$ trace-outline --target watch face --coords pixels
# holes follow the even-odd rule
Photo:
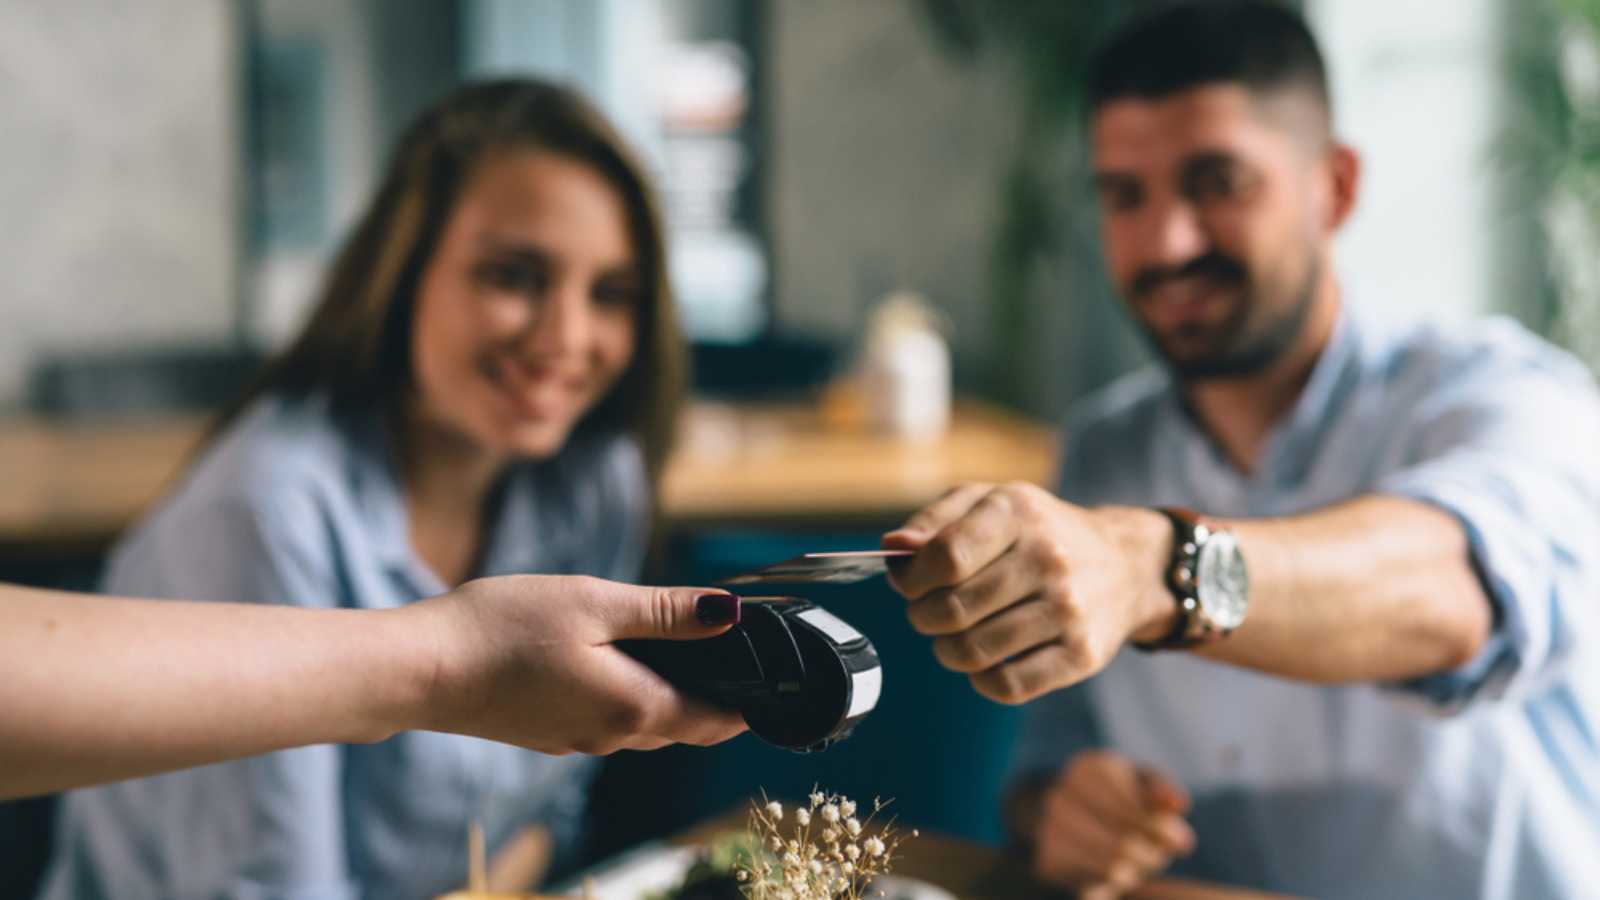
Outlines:
[[[1247,609],[1249,593],[1248,577],[1243,556],[1232,533],[1218,530],[1202,545],[1197,562],[1197,593],[1202,613],[1214,627],[1224,631],[1232,630],[1242,624]]]

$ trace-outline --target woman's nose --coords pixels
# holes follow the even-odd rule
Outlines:
[[[532,351],[544,356],[576,355],[582,353],[588,341],[592,313],[587,286],[570,279],[556,285],[536,307],[525,338]]]

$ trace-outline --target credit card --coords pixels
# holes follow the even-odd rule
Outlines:
[[[844,584],[855,583],[886,573],[888,560],[913,556],[913,552],[908,550],[869,550],[863,551],[829,552],[810,553],[769,565],[753,571],[722,580],[718,584],[731,586],[778,583],[815,583]]]

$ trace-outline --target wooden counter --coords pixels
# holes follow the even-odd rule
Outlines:
[[[797,405],[729,405],[696,403],[686,415],[682,440],[663,480],[663,509],[671,527],[891,524],[956,484],[968,481],[1052,481],[1055,445],[1053,429],[976,403],[959,404],[948,434],[932,441],[912,442],[827,424],[814,408]],[[205,423],[194,418],[127,423],[65,424],[34,420],[0,421],[0,560],[32,560],[91,553],[105,546],[168,486],[201,434]]]

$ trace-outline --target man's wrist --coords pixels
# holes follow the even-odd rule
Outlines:
[[[1171,523],[1159,510],[1141,507],[1105,507],[1098,511],[1106,523],[1112,539],[1121,549],[1130,588],[1127,594],[1130,604],[1127,640],[1154,643],[1172,632],[1178,613],[1177,606],[1165,580],[1165,574],[1171,560],[1174,535]]]

